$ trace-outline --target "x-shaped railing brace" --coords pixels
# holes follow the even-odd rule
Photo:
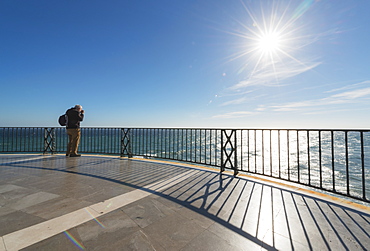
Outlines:
[[[221,172],[223,172],[226,168],[230,168],[234,170],[234,175],[235,177],[238,173],[237,166],[237,143],[236,130],[231,130],[231,134],[228,134],[228,130],[222,130],[221,143],[221,148],[222,146],[221,153]],[[231,149],[229,151],[228,148],[228,143]]]
[[[133,156],[131,150],[130,133],[130,129],[128,129],[122,128],[122,133],[123,133],[121,141],[121,157],[125,156],[126,154],[130,159]]]
[[[53,154],[55,150],[55,133],[54,128],[44,128],[44,149],[43,154],[45,154],[50,151]]]

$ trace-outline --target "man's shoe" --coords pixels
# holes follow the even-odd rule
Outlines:
[[[71,154],[70,157],[81,157],[81,155],[79,154]]]
[[[71,155],[67,154],[66,153],[66,157],[69,157]]]

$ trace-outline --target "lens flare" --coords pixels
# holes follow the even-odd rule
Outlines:
[[[81,250],[85,250],[86,249],[81,242],[80,242],[68,231],[64,231],[64,233],[71,242],[77,247]]]
[[[85,208],[85,210],[92,218],[97,224],[103,228],[107,228],[105,226],[100,220],[93,216],[87,208]]]

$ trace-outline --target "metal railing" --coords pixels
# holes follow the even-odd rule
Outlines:
[[[284,129],[197,129],[133,128],[81,128],[80,153],[111,154],[130,157],[135,156],[175,160],[218,167],[222,171],[229,169],[236,175],[240,172],[245,172],[272,177],[313,187],[365,201],[370,202],[370,130]],[[14,128],[0,128],[0,152],[31,152],[54,153],[66,151],[67,139],[64,128]]]

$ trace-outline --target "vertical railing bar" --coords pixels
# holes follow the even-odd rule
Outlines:
[[[197,144],[198,146],[197,142],[198,144],[197,139],[197,129],[194,129],[194,155],[193,162],[197,162]]]
[[[100,128],[98,129],[99,133],[99,146],[97,150],[94,152],[98,153],[102,147],[103,145],[102,140],[103,142],[102,132],[102,128]]]
[[[331,157],[332,167],[332,188],[334,192],[336,191],[335,186],[335,169],[334,154],[335,150],[334,152],[334,132],[335,131],[331,130],[331,151],[332,159]]]
[[[19,129],[19,133],[17,134],[17,138],[19,138],[19,142],[18,140],[19,146],[19,150],[20,152],[24,151],[21,149],[23,148],[22,145],[23,145],[21,139],[22,141],[22,136],[23,130],[24,128],[22,127],[20,128]]]
[[[256,140],[257,134],[257,130],[254,130],[254,143],[255,147],[254,145],[255,157],[254,155],[255,159],[255,173],[257,173],[257,138]]]
[[[163,129],[162,134],[162,154],[163,158],[165,158],[166,160],[167,152],[167,129]],[[163,155],[164,153],[164,157]]]
[[[149,158],[151,158],[153,154],[152,155],[153,150],[152,141],[152,130],[153,129],[149,128],[146,130],[148,131],[147,142],[148,148],[147,153],[146,153]]]
[[[216,129],[214,131],[214,138],[213,142],[214,146],[214,164],[215,166],[219,166],[218,161],[221,158],[218,158],[218,148],[219,150],[218,139],[219,131],[220,130]]]
[[[95,152],[99,153],[101,150],[103,146],[103,128],[100,128],[99,131],[99,144],[100,142],[99,149]]]
[[[202,159],[202,150],[204,146],[203,145],[203,129],[200,129],[199,132],[199,136],[200,140],[199,145],[199,159],[198,163],[204,163]]]
[[[240,168],[243,172],[244,168],[244,161],[242,160],[244,160],[243,156],[244,158],[243,151],[243,134],[244,130],[242,130],[244,129],[240,130],[240,135],[241,133],[240,137],[241,141],[240,139],[240,164],[241,162],[240,167]]]
[[[211,144],[212,140],[212,129],[209,129],[209,154],[208,152],[209,156],[209,165],[212,165],[212,142]]]
[[[109,144],[109,136],[108,138],[109,134],[109,128],[107,128],[103,131],[105,131],[104,135],[104,139],[105,143],[103,145],[102,151],[100,152],[105,153],[107,152],[106,148]]]
[[[140,152],[141,156],[144,156],[145,158],[145,128],[140,128],[140,134],[139,132],[140,138]]]
[[[140,135],[141,139],[141,154],[145,159],[146,155],[146,128],[141,128],[140,131],[141,131]]]
[[[141,150],[141,129],[139,128],[135,128],[134,133],[132,135],[133,140],[135,148],[135,153],[139,156],[141,156],[142,155]]]
[[[162,145],[163,149],[164,157],[166,160],[167,156],[167,129],[163,129],[164,134],[163,135],[163,143],[162,141],[163,147]]]
[[[171,159],[175,159],[174,151],[175,149],[174,144],[175,142],[174,129],[168,129],[170,130],[170,134],[171,136],[169,138],[170,141],[168,142],[171,143],[172,141],[172,149],[170,149],[170,156],[172,152],[172,158],[170,157]],[[169,145],[171,145],[170,143]]]
[[[365,183],[366,185],[365,178],[365,169],[364,152],[364,144],[363,131],[360,131],[361,149],[361,159],[362,175],[362,191],[363,195],[362,196],[363,200],[366,200],[366,194]]]
[[[181,142],[180,147],[181,145],[181,160],[184,160],[184,129],[180,129],[181,135]]]
[[[195,161],[197,164],[197,157],[198,159],[197,153],[198,153],[197,149],[198,145],[198,137],[197,139],[198,133],[197,134],[198,130],[196,128],[194,132],[195,136],[195,152],[194,150],[195,154]]]
[[[149,157],[150,153],[149,155],[149,150],[148,146],[149,140],[148,141],[149,137],[149,131],[148,133],[149,129],[147,127],[145,130],[145,134],[143,135],[145,135],[144,139],[145,137],[145,148],[144,155],[145,157]]]
[[[160,130],[161,129],[158,128],[154,129],[154,142],[155,148],[154,146],[156,156],[159,157],[160,157]]]
[[[17,140],[18,142],[17,136],[18,132],[18,128],[15,128],[12,133],[13,133],[12,138],[12,145],[14,144],[15,146],[14,148],[17,152],[18,147]],[[15,137],[14,135],[15,132]]]
[[[238,143],[237,142],[237,130],[233,130],[234,136],[234,151],[235,153],[233,167],[234,171],[234,175],[235,177],[238,173],[238,166],[237,147]]]
[[[290,180],[290,143],[289,134],[290,132],[291,131],[287,130],[287,161],[288,177],[289,182]]]
[[[202,138],[202,141],[200,150],[202,153],[202,149],[204,149],[203,154],[201,154],[201,162],[202,164],[206,164],[207,161],[206,160],[205,155],[206,157],[207,146],[206,142],[207,130],[205,129],[201,129],[201,136],[204,136],[200,138]],[[204,144],[203,146],[203,142],[204,140]]]
[[[169,143],[168,145],[169,139],[169,129],[164,129],[165,133],[165,138],[164,136],[165,142],[164,140],[165,148],[165,159],[168,159],[169,157],[168,158],[169,154]]]
[[[270,176],[272,176],[272,170],[273,168],[272,163],[273,159],[272,154],[272,130],[268,130],[270,131]]]
[[[23,152],[26,152],[30,150],[30,138],[29,134],[30,136],[29,132],[30,128],[26,127],[23,128],[24,131],[24,135],[22,136],[25,140],[26,141],[22,144],[23,146]]]
[[[178,150],[177,154],[178,156],[178,160],[183,160],[183,133],[182,129],[178,129]]]
[[[165,149],[166,155],[165,153],[165,158],[168,159],[170,158],[170,143],[169,145],[170,139],[169,141],[170,135],[170,129],[165,129]]]
[[[176,129],[172,129],[172,138],[173,136],[172,143],[173,147],[172,152],[173,160],[177,159],[176,158],[175,156],[176,154],[176,145],[177,141],[176,143],[177,139],[176,134]]]
[[[107,140],[109,145],[108,152],[110,155],[113,151],[112,145],[114,138],[111,136],[113,136],[112,132],[112,128],[108,128],[108,138]]]
[[[185,129],[185,140],[186,138],[185,147],[185,158],[187,162],[188,160],[188,129]]]
[[[261,149],[262,147],[261,151],[262,159],[262,173],[264,176],[265,170],[264,170],[265,168],[265,163],[264,159],[265,153],[264,155],[265,150],[264,145],[264,131],[266,130],[261,130],[261,135],[262,135],[261,139],[262,143],[261,141],[262,144]]]
[[[213,135],[213,129],[209,129],[208,139],[208,143],[206,144],[210,145],[208,147],[208,151],[206,155],[206,159],[209,159],[205,162],[208,162],[208,165],[213,166],[214,164],[212,156],[213,152],[213,147],[212,143]]]
[[[193,162],[194,162],[193,155],[193,129],[190,129],[190,161]]]
[[[176,158],[173,159],[179,160],[179,129],[174,129],[174,133],[176,136],[176,142],[174,142],[174,146],[176,146],[174,150],[174,154],[176,154]]]
[[[27,128],[23,128],[23,130],[21,136],[21,140],[24,139],[25,141],[21,143],[21,147],[23,148],[23,152],[29,151],[29,147],[27,145],[28,141],[27,132],[28,129]]]
[[[281,130],[278,130],[278,171],[279,169],[278,173],[278,177],[281,178],[281,139],[280,141],[281,135]]]
[[[156,142],[157,137],[156,128],[151,128],[150,131],[150,156],[153,157],[157,157],[157,146],[156,144],[157,140]]]
[[[101,150],[103,146],[103,128],[99,128],[99,147],[96,152],[97,153],[99,153]]]
[[[248,173],[250,170],[250,137],[249,139],[250,135],[249,134],[250,130],[248,128],[247,133],[247,150],[248,166]]]
[[[106,137],[107,133],[107,129],[104,129],[103,127],[102,132],[102,140],[103,138],[102,143],[102,148],[100,152],[104,153],[105,146],[107,145],[107,135]]]
[[[297,169],[298,179],[298,183],[300,183],[300,160],[299,156],[300,158],[299,143],[299,132],[297,129]]]
[[[223,141],[224,135],[224,130],[221,130],[221,162],[220,166],[221,164],[221,170],[219,171],[223,172],[224,170],[224,139]]]
[[[8,144],[11,146],[11,150],[14,150],[12,149],[16,150],[16,147],[13,145],[15,145],[14,138],[14,132],[16,129],[17,128],[12,128],[11,133],[11,137],[9,138],[11,138],[10,142],[12,143]]]
[[[310,132],[311,131],[307,130],[307,160],[308,164],[307,162],[308,170],[308,183],[310,187],[311,185],[311,174],[310,157]]]
[[[35,128],[30,128],[29,130],[30,142],[29,140],[30,147],[30,149],[32,152],[36,152],[34,141],[34,132]]]
[[[321,161],[322,156],[321,141],[321,131],[319,131],[319,165],[320,181],[320,188],[322,188],[322,159]]]
[[[160,149],[159,147],[160,158],[163,158],[163,148],[162,150],[163,142],[163,129],[164,128],[160,129],[160,138],[159,136],[160,140]]]
[[[145,157],[145,153],[144,155],[145,149],[145,141],[144,141],[145,139],[144,134],[145,136],[144,132],[145,134],[145,128],[139,128],[138,132],[137,133],[137,138],[138,136],[140,140],[138,141],[140,152],[140,156],[141,156]]]
[[[211,134],[211,129],[206,129],[205,132],[206,136],[205,137],[205,144],[207,151],[205,151],[205,164],[207,165],[211,165],[211,146],[210,142]]]
[[[201,150],[200,148],[200,150],[202,154],[202,149],[204,150],[203,153],[202,155],[201,153],[201,162],[202,164],[206,164],[207,162],[207,158],[204,156],[206,156],[207,148],[206,140],[207,138],[206,139],[207,133],[207,129],[201,129],[201,136],[204,136],[200,138],[202,138]],[[204,144],[203,146],[203,142],[204,140]]]

